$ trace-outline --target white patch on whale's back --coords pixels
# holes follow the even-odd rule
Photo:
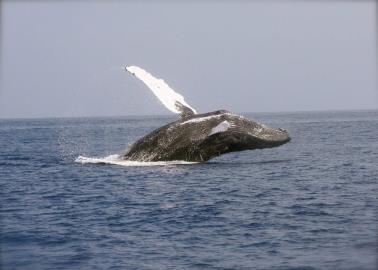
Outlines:
[[[220,116],[218,115],[213,115],[211,116],[201,117],[188,120],[184,122],[180,123],[180,125],[182,125],[190,123],[195,123],[202,122],[213,118],[217,118]]]
[[[182,125],[190,123],[197,123],[209,120],[213,118],[218,118],[224,115],[231,115],[231,113],[225,113],[221,114],[213,115],[208,116],[195,118],[185,121],[179,124]]]
[[[226,120],[222,122],[215,127],[213,128],[212,129],[209,135],[212,135],[218,133],[227,131],[231,126],[231,124]]]
[[[78,156],[75,160],[75,162],[83,164],[107,164],[123,166],[129,167],[140,166],[158,166],[179,165],[184,165],[195,164],[198,162],[176,161],[167,161],[147,162],[135,161],[123,160],[120,155],[114,154],[116,155],[112,155],[105,157],[92,157]]]
[[[132,74],[145,83],[160,101],[164,104],[166,108],[175,113],[182,113],[179,107],[176,106],[177,102],[188,108],[192,110],[194,114],[197,114],[196,110],[186,103],[183,96],[176,92],[171,88],[170,88],[168,84],[164,82],[164,80],[156,78],[146,71],[139,67],[135,66],[129,66],[124,68]]]

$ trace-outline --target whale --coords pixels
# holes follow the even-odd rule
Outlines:
[[[241,151],[276,147],[288,143],[291,139],[287,130],[280,128],[273,128],[266,125],[249,119],[245,117],[231,112],[227,110],[218,110],[213,112],[203,113],[199,113],[186,102],[183,96],[171,88],[164,80],[156,78],[148,72],[137,66],[123,66],[124,69],[139,79],[150,89],[166,108],[175,113],[180,115],[179,119],[173,122],[167,124],[153,131],[139,139],[128,148],[122,155],[122,159],[126,160],[146,162],[161,161],[174,161],[205,162],[211,159],[227,153]]]

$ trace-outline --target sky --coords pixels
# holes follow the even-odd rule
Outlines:
[[[186,101],[199,112],[207,112],[223,108],[235,112],[267,112],[378,109],[377,66],[376,10],[374,1],[191,1],[9,1],[1,1],[1,44],[0,118],[110,116],[172,114],[155,97],[142,82],[121,69],[121,65],[136,65],[165,80],[171,87],[184,96]]]

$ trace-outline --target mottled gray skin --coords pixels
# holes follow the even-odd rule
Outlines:
[[[154,131],[135,142],[123,156],[124,160],[141,161],[167,161],[180,160],[194,162],[202,162],[207,161],[222,154],[238,151],[268,148],[276,147],[291,141],[287,130],[270,128],[266,126],[223,110],[213,112],[204,114],[188,115],[172,123],[166,125]],[[231,125],[227,130],[219,133],[211,134],[213,129],[226,119]],[[206,116],[205,121],[197,121]]]

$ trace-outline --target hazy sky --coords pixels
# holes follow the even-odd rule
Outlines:
[[[162,78],[174,89],[185,96],[187,102],[198,111],[205,112],[222,108],[237,112],[378,109],[375,2],[371,1],[236,1],[215,1],[113,1],[2,1],[1,28],[1,66],[0,117],[99,116],[141,114],[170,114],[141,82],[120,69],[121,65],[137,65]]]

